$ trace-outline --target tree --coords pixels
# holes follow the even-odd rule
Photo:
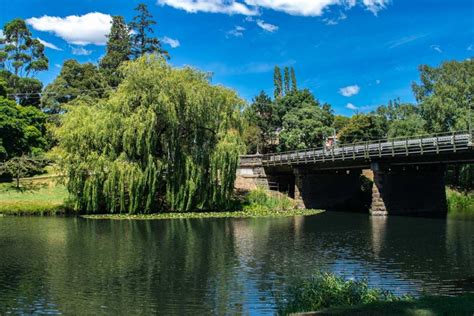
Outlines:
[[[210,84],[208,75],[189,68],[172,69],[163,59],[149,54],[123,66],[124,78],[119,89],[111,94],[108,100],[102,100],[91,106],[76,106],[63,115],[63,123],[56,132],[59,142],[58,150],[61,154],[58,162],[68,179],[67,186],[73,197],[77,209],[87,212],[125,212],[182,211],[226,208],[232,195],[239,154],[245,149],[241,140],[241,107],[244,103],[232,90]]]
[[[75,60],[70,59],[64,62],[61,72],[55,80],[45,88],[41,102],[43,109],[47,112],[53,114],[59,113],[64,110],[63,105],[72,101],[78,98],[89,98],[96,99],[106,97],[111,90],[104,76],[93,63],[89,63],[81,64]]]
[[[119,72],[119,67],[121,63],[130,59],[131,49],[129,30],[122,16],[113,16],[111,30],[109,35],[107,35],[108,38],[106,50],[106,54],[100,61],[99,67],[101,69],[108,81],[110,86],[117,87],[121,80],[121,76]]]
[[[454,61],[445,62],[439,67],[433,67],[426,65],[419,66],[420,76],[420,84],[413,83],[412,86],[416,99],[419,103],[421,108],[421,115],[426,122],[426,128],[428,132],[446,132],[458,130],[467,130],[469,126],[469,118],[471,114],[474,92],[474,82],[473,78],[474,68],[474,61],[473,59],[460,62]]]
[[[274,105],[270,97],[262,90],[259,95],[255,97],[252,103],[249,108],[248,114],[248,118],[254,125],[257,129],[258,133],[258,138],[257,142],[258,150],[263,153],[267,153],[274,147],[274,143],[276,136],[275,132],[277,128],[276,123],[276,113]]]
[[[17,156],[21,156],[25,154],[37,154],[43,151],[47,144],[45,136],[46,132],[45,124],[47,116],[39,110],[31,106],[25,107],[17,104],[13,101],[0,96],[0,161],[4,161]]]
[[[378,139],[384,138],[387,134],[386,121],[382,116],[371,114],[363,114],[359,113],[352,116],[349,122],[339,133],[339,140],[343,143],[348,143]]]
[[[336,115],[334,116],[333,127],[336,131],[337,132],[341,130],[346,126],[348,125],[350,121],[350,117],[348,117],[341,115]]]
[[[129,24],[129,28],[132,32],[131,37],[131,50],[133,58],[137,58],[146,54],[156,53],[166,58],[169,58],[169,53],[165,50],[162,49],[161,44],[158,38],[153,37],[149,37],[148,33],[152,34],[153,30],[151,26],[157,24],[152,18],[152,16],[145,4],[141,3],[135,9],[138,13],[138,15],[134,17],[132,22]]]
[[[274,82],[274,98],[276,99],[283,96],[283,85],[282,80],[280,67],[276,66],[274,68],[274,74],[273,78]]]
[[[289,94],[290,92],[290,78],[289,69],[290,68],[286,67],[284,69],[284,88],[285,94]]]
[[[321,107],[314,106],[306,106],[302,107],[296,108],[288,112],[283,118],[283,127],[280,136],[280,150],[292,150],[319,147],[323,145],[325,137],[332,133],[332,128],[325,124],[325,114]]]
[[[401,103],[398,99],[393,101],[390,101],[388,106],[384,106],[378,107],[374,114],[382,117],[387,122],[388,128],[387,136],[390,138],[397,137],[401,137],[421,135],[425,133],[425,127],[426,123],[420,114],[420,108],[412,104],[406,103]]]
[[[291,67],[291,90],[292,92],[296,92],[298,90],[297,88],[297,84],[295,72],[293,67]]]
[[[48,60],[44,53],[44,45],[37,39],[32,39],[31,33],[27,27],[25,21],[21,19],[14,19],[4,25],[3,30],[4,38],[0,40],[1,47],[0,50],[0,63],[4,65],[7,69],[10,68],[15,75],[28,77],[38,71],[43,71],[48,69]]]
[[[42,170],[41,164],[37,159],[23,155],[18,157],[14,157],[4,163],[0,163],[0,175],[5,174],[10,175],[15,178],[15,186],[18,191],[20,188],[20,179],[24,177],[28,176]]]

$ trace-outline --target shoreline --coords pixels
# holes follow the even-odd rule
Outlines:
[[[307,209],[296,209],[294,210],[261,212],[243,211],[213,212],[178,212],[147,214],[108,214],[86,215],[79,215],[81,218],[97,220],[158,220],[181,219],[216,218],[273,218],[299,216],[310,216],[320,214],[324,212],[324,210]]]

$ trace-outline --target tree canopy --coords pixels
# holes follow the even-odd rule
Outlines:
[[[86,63],[82,64],[75,60],[71,59],[65,61],[60,73],[52,83],[45,88],[41,102],[42,106],[46,112],[54,114],[61,112],[64,104],[69,103],[77,98],[102,98],[108,95],[111,89],[108,84],[104,76],[94,64],[90,63]]]
[[[4,25],[3,32],[4,38],[0,40],[0,64],[5,68],[11,70],[16,76],[28,76],[38,71],[48,70],[48,60],[44,53],[44,45],[37,39],[33,39],[29,30],[24,20],[20,19],[14,19]]]
[[[121,16],[113,16],[112,21],[111,30],[109,34],[106,48],[106,54],[100,61],[99,66],[107,79],[110,86],[117,87],[121,80],[121,76],[119,72],[119,67],[121,63],[130,59],[131,51],[131,41],[128,28],[123,17]]]
[[[158,38],[149,36],[154,32],[151,26],[156,24],[146,5],[141,2],[135,9],[137,14],[129,25],[129,29],[132,31],[131,36],[131,52],[133,57],[137,58],[146,54],[153,53],[157,54],[166,58],[169,58],[169,53],[163,49]]]
[[[68,179],[67,186],[73,197],[77,208],[89,212],[120,212],[183,211],[225,208],[232,193],[239,154],[242,150],[240,109],[243,103],[234,92],[223,87],[210,85],[207,75],[190,68],[178,69],[171,68],[165,61],[153,55],[148,55],[126,64],[123,69],[124,79],[117,91],[112,93],[108,100],[98,101],[96,105],[71,107],[63,116],[62,124],[56,132],[59,142],[58,152],[60,157],[59,162]]]

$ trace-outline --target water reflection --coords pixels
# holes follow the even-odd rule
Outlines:
[[[399,293],[427,291],[448,294],[472,290],[474,251],[473,222],[449,220],[391,217],[370,217],[359,214],[329,213],[320,216],[271,219],[222,219],[155,221],[98,221],[73,218],[0,218],[0,313],[8,312],[29,313],[38,312],[80,314],[115,313],[142,314],[158,313],[175,314],[274,313],[274,294],[296,278],[308,276],[317,269],[326,269],[351,277],[366,277],[371,284],[391,289]]]

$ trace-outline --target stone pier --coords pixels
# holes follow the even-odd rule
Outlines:
[[[372,202],[370,210],[372,216],[396,215],[429,216],[435,217],[440,216],[445,216],[447,212],[447,204],[445,191],[444,174],[444,166],[440,165],[429,165],[395,166],[373,163],[372,168],[374,175],[374,183],[372,193]]]

